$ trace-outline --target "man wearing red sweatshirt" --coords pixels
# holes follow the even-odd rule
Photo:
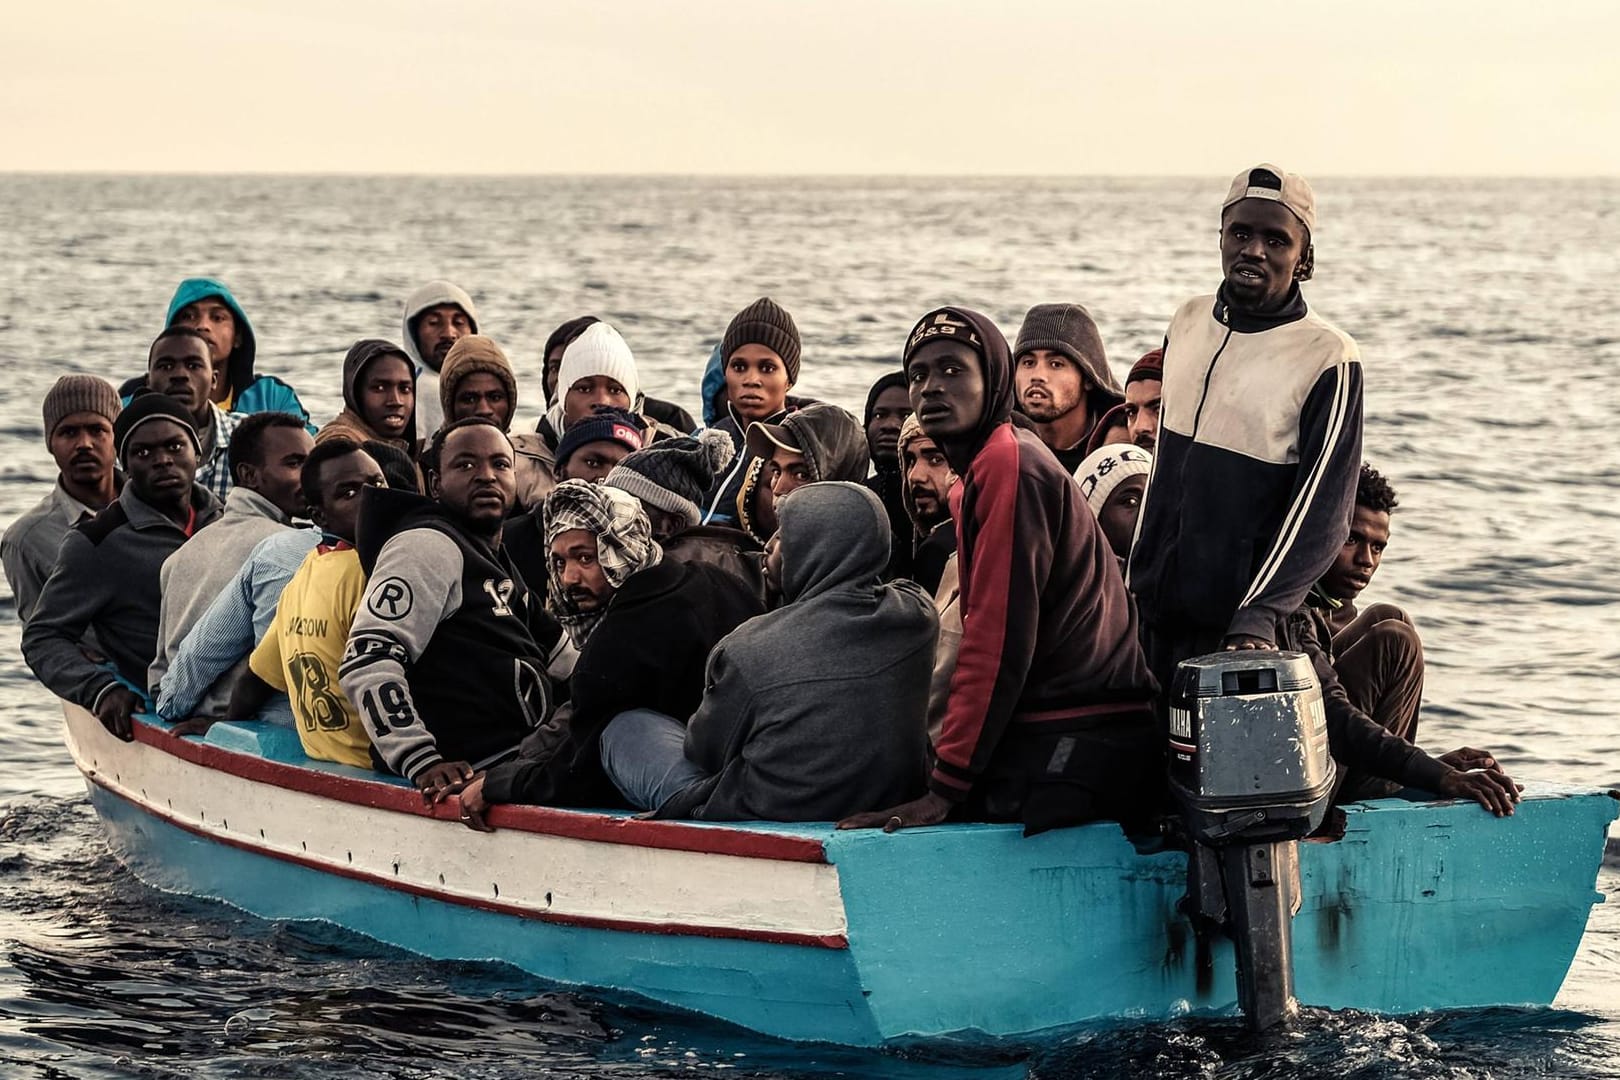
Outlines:
[[[894,829],[955,819],[1023,822],[1029,832],[1104,818],[1132,821],[1152,808],[1163,782],[1151,704],[1156,688],[1138,644],[1136,618],[1114,556],[1077,486],[1039,438],[1011,423],[1015,389],[1008,342],[987,316],[951,306],[927,314],[912,331],[903,354],[912,403],[922,430],[940,446],[961,481],[950,493],[958,539],[963,637],[926,793],[910,803],[845,819],[840,826]]]

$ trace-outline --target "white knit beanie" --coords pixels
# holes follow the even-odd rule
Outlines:
[[[560,363],[557,385],[557,402],[559,406],[568,388],[580,378],[603,376],[613,379],[622,385],[631,398],[631,410],[639,410],[643,402],[635,360],[628,345],[618,331],[604,321],[588,326],[583,333],[566,347]]]
[[[1075,470],[1074,475],[1094,515],[1099,515],[1109,496],[1122,481],[1132,476],[1149,474],[1152,466],[1152,456],[1148,451],[1130,444],[1110,444],[1100,448],[1085,458]]]

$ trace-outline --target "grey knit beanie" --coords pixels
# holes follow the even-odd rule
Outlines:
[[[801,337],[791,314],[768,297],[762,297],[738,313],[729,324],[722,340],[722,362],[727,361],[738,348],[748,344],[760,344],[774,351],[782,358],[790,385],[797,384],[800,370]]]
[[[633,495],[648,505],[669,513],[683,515],[690,527],[699,524],[701,519],[700,501],[714,486],[716,476],[734,459],[735,448],[725,432],[706,428],[693,437],[670,438],[630,454],[609,472],[603,483]]]
[[[47,448],[55,429],[65,417],[80,412],[89,412],[102,416],[111,424],[115,422],[121,410],[119,395],[111,384],[96,376],[75,374],[60,377],[46,394],[43,403],[43,418]]]
[[[1028,310],[1012,353],[1015,359],[1035,350],[1043,349],[1059,352],[1089,371],[1088,361],[1094,362],[1101,370],[1107,371],[1106,353],[1096,324],[1083,305],[1063,303],[1037,305]]]

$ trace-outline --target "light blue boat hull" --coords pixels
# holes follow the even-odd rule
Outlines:
[[[218,842],[117,787],[103,762],[80,761],[113,850],[144,880],[166,890],[220,899],[268,919],[321,919],[429,957],[503,961],[557,983],[627,995],[723,1019],[771,1036],[861,1046],[939,1039],[1027,1039],[1105,1018],[1143,1018],[1235,1010],[1235,982],[1229,945],[1216,941],[1203,968],[1191,928],[1176,910],[1184,887],[1185,856],[1174,852],[1140,855],[1112,824],[1061,830],[1026,839],[1012,826],[951,826],[900,833],[839,832],[827,826],[677,826],[689,835],[819,844],[835,876],[845,933],[810,940],[751,939],[688,929],[668,932],[571,925],[475,907],[302,865],[237,841]],[[1512,819],[1496,820],[1471,804],[1382,801],[1347,808],[1348,830],[1341,842],[1301,845],[1303,906],[1293,925],[1297,992],[1302,1004],[1395,1013],[1478,1006],[1551,1004],[1574,956],[1597,893],[1593,885],[1616,802],[1598,793],[1537,786]],[[480,839],[452,821],[433,822],[449,858]],[[658,852],[617,841],[601,844],[600,859],[655,857]],[[783,872],[784,863],[760,859],[760,873]]]

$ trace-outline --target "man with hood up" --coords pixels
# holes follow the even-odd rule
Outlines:
[[[407,297],[403,308],[402,337],[404,349],[413,366],[417,382],[416,439],[423,444],[444,425],[445,420],[439,392],[439,375],[450,349],[459,338],[478,333],[478,312],[469,294],[451,281],[437,279],[421,285]]]
[[[1103,416],[1124,401],[1124,392],[1109,368],[1098,328],[1082,305],[1063,303],[1035,305],[1026,315],[1014,348],[1018,408],[1035,423],[1036,432],[1070,474],[1087,455],[1089,442]]]
[[[816,403],[786,414],[775,422],[754,422],[747,429],[745,447],[748,455],[762,463],[762,467],[749,473],[737,501],[738,523],[743,530],[763,544],[776,530],[775,502],[800,486],[829,481],[864,482],[870,465],[866,433],[852,415],[836,405]]]
[[[1156,688],[1138,644],[1136,617],[1113,554],[1075,482],[1035,435],[1011,423],[1015,387],[1007,342],[987,316],[948,306],[929,313],[912,330],[904,354],[916,415],[924,433],[934,439],[961,480],[950,493],[957,533],[962,639],[927,791],[921,799],[841,822],[843,826],[897,828],[938,823],[950,814],[996,821],[1022,821],[1030,832],[1104,818],[1130,820],[1149,812],[1163,783],[1160,745],[1151,710]]]
[[[223,282],[210,278],[187,278],[179,284],[169,304],[164,327],[184,326],[197,331],[209,342],[215,373],[211,399],[226,413],[282,412],[301,418],[312,435],[315,430],[293,387],[274,376],[256,374],[256,336],[251,324],[236,298]],[[144,376],[127,381],[120,391],[125,403],[140,388],[149,384]]]
[[[413,417],[418,410],[416,369],[407,353],[397,345],[381,339],[361,339],[352,344],[345,357],[342,370],[343,409],[321,429],[316,441],[321,442],[341,437],[357,443],[382,442],[414,458],[418,444]]]
[[[937,627],[932,603],[920,587],[909,581],[882,583],[890,548],[886,511],[875,495],[858,483],[827,482],[796,490],[780,504],[781,528],[770,544],[766,575],[785,603],[779,609],[750,620],[721,640],[709,657],[702,702],[688,723],[644,711],[616,718],[602,736],[603,766],[631,804],[655,810],[658,817],[712,820],[832,821],[865,806],[889,804],[913,795],[924,783],[926,709]]]
[[[914,532],[904,497],[905,477],[899,454],[898,443],[902,427],[912,413],[908,388],[904,372],[896,371],[881,376],[869,391],[863,416],[873,473],[866,483],[883,502],[889,515],[894,547],[886,578],[911,577]]]

